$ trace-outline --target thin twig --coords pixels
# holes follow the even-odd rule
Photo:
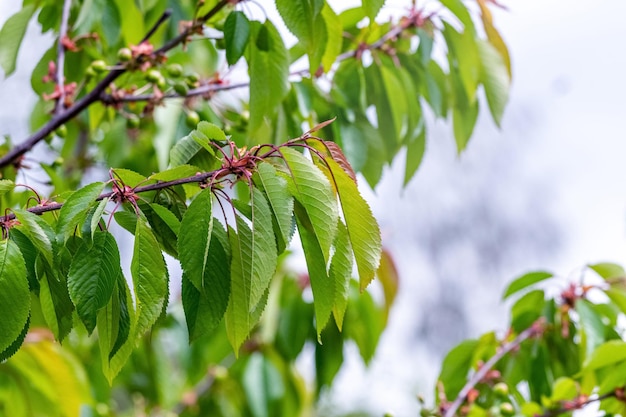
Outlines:
[[[533,325],[523,331],[513,340],[506,344],[479,369],[472,376],[461,390],[453,402],[447,408],[444,414],[444,417],[454,417],[458,409],[462,405],[470,391],[477,385],[496,364],[501,359],[507,354],[519,346],[524,341],[542,332],[543,327],[543,323],[541,320],[537,320]]]
[[[380,49],[388,42],[410,28],[415,26],[416,22],[411,14],[409,18],[397,25],[372,44],[366,45],[359,45],[356,49],[345,52],[337,56],[335,62],[339,63],[356,56],[365,49],[370,50]],[[233,84],[224,83],[218,84],[208,84],[188,91],[184,96],[176,93],[168,93],[163,95],[158,99],[164,99],[187,98],[209,94],[215,92],[223,91],[241,88],[246,88],[250,86],[250,81]],[[138,102],[154,100],[157,97],[153,94],[129,95],[121,97],[116,97],[109,94],[101,96],[101,101],[105,104],[113,104],[127,102]],[[289,76],[294,77],[299,77],[304,76],[309,73],[309,69],[302,69],[290,72]]]
[[[210,171],[208,172],[199,173],[193,176],[181,178],[169,181],[159,182],[134,188],[133,191],[136,194],[164,189],[184,184],[195,183],[202,183],[207,181],[216,171]],[[34,214],[42,214],[47,212],[59,210],[63,207],[63,203],[48,203],[32,207],[26,210]],[[100,194],[96,199],[97,202],[114,196],[116,194],[112,191],[111,191]],[[0,224],[7,221],[15,218],[15,214],[8,214],[4,216],[0,216]]]
[[[6,167],[18,160],[21,156],[54,131],[58,127],[73,118],[94,102],[99,100],[100,97],[109,85],[126,71],[125,67],[116,66],[88,93],[70,107],[55,116],[47,123],[23,142],[15,146],[0,158],[0,168]],[[186,29],[174,38],[155,51],[155,54],[162,54],[182,43],[190,36],[197,27],[194,26]],[[215,6],[204,16],[198,20],[198,25],[212,17],[228,4],[229,0],[222,0]],[[152,35],[156,30],[166,19],[159,19],[147,33]]]
[[[68,29],[68,23],[71,5],[71,0],[64,0],[62,14],[62,18],[60,26],[59,37],[57,47],[57,62],[56,83],[60,93],[55,110],[55,114],[58,115],[62,113],[65,107],[65,88],[64,65],[65,53],[64,38],[67,37]]]
[[[540,415],[535,415],[535,417],[555,417],[561,414],[570,413],[575,410],[579,410],[592,403],[601,401],[608,398],[614,397],[618,397],[615,391],[613,391],[608,393],[587,399],[583,401],[578,401],[575,399],[570,402],[570,404],[557,409],[549,410],[544,413]]]

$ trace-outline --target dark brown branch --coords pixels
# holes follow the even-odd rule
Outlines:
[[[556,409],[549,410],[544,413],[540,415],[535,415],[535,417],[555,417],[561,414],[567,413],[571,413],[572,411],[579,410],[583,408],[592,403],[601,401],[608,398],[615,397],[619,398],[616,391],[613,391],[608,393],[594,397],[585,399],[580,401],[576,399],[572,400],[568,402],[564,402],[566,405],[560,408]]]
[[[543,323],[540,319],[531,326],[523,331],[512,341],[506,344],[493,356],[475,373],[472,376],[461,390],[455,399],[446,409],[443,417],[454,417],[458,409],[462,405],[470,391],[478,384],[497,363],[501,359],[507,354],[519,346],[524,341],[542,332],[543,330]]]
[[[170,181],[158,182],[134,188],[133,191],[136,194],[159,190],[168,188],[183,184],[196,183],[200,184],[205,182],[217,171],[211,171],[207,172],[199,173],[193,176],[172,180]],[[26,210],[35,214],[42,214],[48,212],[59,210],[63,207],[63,203],[52,202],[30,208]],[[97,202],[114,196],[116,194],[112,191],[111,191],[100,194],[96,199]],[[0,224],[15,218],[15,214],[8,214],[8,215],[0,217]]]
[[[5,167],[17,161],[20,157],[31,149],[38,143],[45,138],[60,126],[73,118],[94,102],[99,100],[101,95],[111,83],[124,73],[126,72],[126,68],[121,68],[117,67],[112,70],[88,93],[64,111],[57,114],[47,123],[40,129],[23,142],[15,146],[0,158],[0,168]],[[198,26],[215,15],[230,2],[227,0],[222,0],[205,15],[198,19],[196,25],[186,29],[177,36],[169,41],[156,51],[155,54],[162,54],[182,43],[189,37]],[[144,39],[153,34],[169,15],[167,11],[162,18],[158,20],[148,32]]]
[[[338,63],[357,56],[365,50],[373,50],[380,49],[389,41],[395,38],[405,31],[416,26],[419,22],[417,18],[420,13],[416,11],[412,11],[408,17],[397,25],[375,42],[369,45],[361,45],[357,48],[343,53],[338,56],[335,62]],[[216,92],[249,87],[250,82],[242,82],[235,84],[222,83],[220,84],[211,83],[188,91],[184,96],[176,93],[169,93],[162,95],[159,99],[187,98],[204,95]],[[132,95],[117,97],[108,94],[101,97],[101,101],[105,104],[113,104],[127,102],[138,102],[155,100],[156,96],[152,94]],[[290,72],[289,76],[304,76],[309,72],[309,68]]]

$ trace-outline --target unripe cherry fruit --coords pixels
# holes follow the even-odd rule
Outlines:
[[[118,50],[117,57],[119,61],[124,62],[130,61],[132,58],[132,51],[128,48],[122,48]]]
[[[185,121],[188,127],[192,128],[196,127],[200,120],[198,113],[192,110],[191,110],[187,112],[187,113]]]
[[[167,72],[169,76],[173,78],[177,78],[181,77],[183,73],[183,69],[182,65],[175,63],[167,66]]]
[[[67,135],[67,128],[65,125],[61,125],[55,129],[55,133],[58,137],[63,138],[65,138]]]
[[[161,72],[155,69],[151,69],[146,72],[145,77],[146,80],[152,83],[156,83],[160,81],[159,80],[163,79]]]
[[[97,73],[101,73],[107,70],[107,63],[102,60],[96,60],[92,62],[90,66],[93,70],[93,71]]]
[[[514,415],[515,413],[514,407],[513,407],[511,403],[506,402],[501,404],[500,405],[499,410],[502,415],[506,417],[510,417]]]

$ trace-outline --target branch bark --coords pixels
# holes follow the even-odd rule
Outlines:
[[[39,130],[26,139],[25,141],[15,146],[8,152],[0,158],[0,168],[3,168],[14,163],[23,155],[30,150],[38,143],[44,139],[57,128],[76,116],[94,102],[99,100],[102,94],[111,83],[124,73],[126,72],[126,68],[115,68],[108,73],[92,90],[76,102],[70,107],[58,113],[47,123]],[[155,54],[162,54],[172,49],[186,40],[193,32],[197,28],[195,25],[187,29],[155,51]],[[221,0],[218,4],[213,7],[208,13],[197,20],[197,24],[202,24],[214,16],[224,7],[231,2],[228,0]],[[166,11],[163,17],[157,21],[144,37],[146,41],[169,16],[170,11]]]
[[[543,324],[540,318],[531,326],[523,331],[512,341],[506,344],[493,356],[475,373],[472,376],[461,390],[453,402],[448,407],[445,411],[444,417],[454,417],[456,413],[465,400],[470,391],[476,386],[497,363],[501,359],[507,354],[519,346],[524,341],[542,332],[543,330]]]

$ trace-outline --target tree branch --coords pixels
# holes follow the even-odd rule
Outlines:
[[[519,346],[524,341],[542,332],[543,330],[543,323],[541,319],[539,319],[528,328],[523,331],[512,341],[506,344],[479,369],[472,376],[461,390],[453,402],[445,409],[444,417],[454,417],[457,411],[466,399],[466,398],[469,393],[486,375],[496,364],[501,359],[507,354]]]
[[[56,82],[60,93],[55,110],[55,114],[57,115],[61,114],[64,108],[65,96],[64,73],[65,45],[63,41],[66,36],[67,38],[68,27],[68,23],[71,5],[71,0],[64,0],[62,14],[62,18],[60,26],[59,37],[57,47],[57,63]]]
[[[17,161],[20,157],[31,149],[38,143],[45,138],[61,125],[72,119],[94,102],[99,100],[102,94],[110,84],[128,70],[125,68],[115,68],[108,73],[92,90],[76,102],[70,107],[57,114],[47,123],[40,129],[21,143],[15,146],[0,158],[0,168],[5,167]],[[195,25],[186,29],[174,38],[155,51],[155,54],[163,54],[186,40],[193,32],[197,27]],[[229,0],[222,0],[205,15],[197,20],[198,24],[202,24],[219,12],[224,7],[229,4]],[[169,12],[166,11],[163,17],[157,21],[144,37],[145,40],[154,33],[157,29],[169,16]]]
[[[579,410],[592,403],[601,401],[608,398],[614,397],[618,397],[617,393],[614,391],[608,393],[591,398],[579,401],[575,399],[570,402],[567,402],[566,405],[560,408],[546,411],[546,412],[540,415],[535,415],[535,417],[555,417],[561,414],[567,413],[571,413],[572,411]]]
[[[356,49],[344,52],[338,56],[335,62],[338,63],[357,56],[365,50],[373,50],[380,49],[389,41],[395,38],[405,31],[420,24],[419,16],[421,16],[419,11],[413,10],[408,17],[395,26],[373,43],[369,45],[359,45]],[[220,83],[220,84],[210,83],[194,89],[189,90],[185,95],[174,93],[163,94],[159,99],[164,99],[187,98],[209,94],[215,92],[250,87],[249,81],[235,84]],[[116,97],[107,93],[100,98],[102,102],[109,105],[126,102],[138,102],[155,100],[157,97],[153,94],[130,95],[121,97]],[[289,76],[303,76],[310,72],[308,68],[291,72]]]
[[[136,194],[165,189],[179,185],[193,183],[202,183],[207,181],[216,171],[210,171],[208,172],[199,173],[193,176],[181,178],[169,181],[159,182],[134,188],[133,191]],[[48,212],[59,210],[62,208],[64,203],[52,202],[54,203],[47,203],[26,209],[33,214],[42,214]],[[112,197],[117,193],[111,191],[100,194],[96,199],[97,202]],[[0,224],[3,224],[15,218],[15,214],[8,214],[4,216],[0,216]]]

